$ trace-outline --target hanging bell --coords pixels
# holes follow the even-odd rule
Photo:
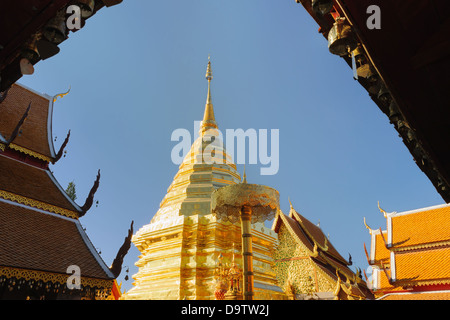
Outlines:
[[[352,61],[354,65],[354,71],[358,78],[360,77],[365,78],[371,81],[370,79],[375,75],[374,72],[372,65],[369,63],[365,55],[363,50],[360,45],[358,45],[355,50],[352,51]]]
[[[20,70],[23,75],[30,75],[34,73],[34,68],[32,63],[26,58],[22,58],[19,63],[20,67]]]
[[[49,41],[55,44],[59,44],[60,43],[66,39],[66,27],[65,12],[63,11],[59,11],[56,15],[45,27],[43,33],[44,37]]]
[[[373,67],[368,63],[363,63],[365,64],[360,65],[357,69],[358,76],[361,77],[368,79],[371,79],[374,75]]]
[[[333,0],[312,0],[312,8],[315,14],[322,16],[323,16],[329,13],[333,7]]]
[[[363,63],[361,62],[365,59],[364,55],[364,52],[359,44],[358,44],[354,50],[352,50],[352,54],[358,62],[359,63]]]
[[[383,102],[385,104],[389,103],[391,99],[390,93],[389,91],[384,84],[382,84],[377,96],[379,100]]]
[[[400,113],[397,104],[392,100],[389,106],[389,111],[388,118],[392,121],[396,121],[400,117]]]
[[[48,59],[56,54],[60,51],[59,47],[55,44],[51,42],[46,39],[41,39],[37,41],[37,48],[39,52],[40,56],[42,60]]]
[[[335,22],[333,26],[330,30],[328,34],[328,47],[330,52],[340,56],[344,56],[348,54],[356,48],[358,44],[353,34],[351,27],[346,23],[346,19],[342,17],[338,17]]]
[[[30,63],[34,64],[38,62],[40,58],[40,54],[37,45],[38,39],[39,41],[39,36],[35,35],[30,42],[25,47],[22,51],[22,57],[25,58],[30,61]]]
[[[82,18],[86,18],[85,19],[91,16],[94,12],[95,0],[77,0],[74,4],[79,6],[81,10],[81,14]]]
[[[118,4],[122,2],[124,0],[103,0],[103,4],[104,3],[106,7],[110,7]]]

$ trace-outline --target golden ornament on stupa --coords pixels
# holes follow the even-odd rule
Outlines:
[[[260,222],[272,219],[279,208],[279,195],[278,191],[267,186],[254,184],[248,184],[244,172],[244,179],[242,183],[228,186],[213,191],[211,205],[213,214],[218,219],[234,222],[240,219],[241,227],[242,245],[243,267],[243,278],[244,300],[253,300],[253,290],[254,284],[253,261],[251,223]]]

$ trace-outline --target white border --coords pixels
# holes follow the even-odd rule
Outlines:
[[[390,261],[391,277],[391,281],[395,282],[396,280],[396,266],[395,257],[395,253],[396,252],[392,251],[390,253]]]
[[[450,202],[449,204],[445,204],[444,202],[444,204],[427,207],[423,208],[406,211],[397,213],[398,212],[388,213],[388,217],[396,217],[410,214],[426,211],[443,208],[448,207],[450,207]]]
[[[388,215],[386,219],[387,219],[387,235],[388,239],[387,240],[387,246],[389,249],[392,245],[393,238],[392,227],[392,216]]]

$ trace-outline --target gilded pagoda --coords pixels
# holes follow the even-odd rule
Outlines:
[[[353,263],[343,258],[327,238],[319,226],[315,225],[295,210],[291,204],[288,217],[280,209],[273,223],[273,229],[279,236],[279,245],[274,252],[275,270],[279,282],[291,300],[359,300],[372,299],[373,295],[362,278],[360,270],[355,273],[349,267]]]
[[[450,269],[448,265],[450,261],[450,204],[445,204],[403,212],[394,212],[388,213],[380,208],[386,220],[386,229],[372,229],[366,224],[371,236],[370,252],[364,247],[368,262],[372,269],[372,273],[368,281],[377,299],[386,300],[450,300]]]
[[[224,221],[216,218],[212,213],[211,202],[212,192],[216,189],[241,182],[241,177],[218,136],[218,128],[215,118],[212,101],[211,86],[212,74],[210,60],[207,69],[208,90],[204,114],[198,138],[194,142],[190,151],[181,164],[156,213],[149,224],[144,226],[132,237],[132,241],[141,253],[136,264],[140,269],[134,276],[134,287],[123,296],[124,299],[141,299],[174,300],[179,299],[194,300],[207,300],[215,298],[216,282],[216,268],[219,262],[229,266],[233,262],[242,267],[241,242],[241,232],[239,222]],[[253,263],[255,299],[284,299],[285,295],[277,284],[276,276],[272,268],[273,262],[271,254],[277,243],[276,233],[262,223],[255,223],[252,230],[253,240]],[[206,148],[213,143],[215,153],[209,161],[204,157]]]
[[[60,185],[50,169],[50,164],[54,164],[62,157],[69,138],[69,134],[57,153],[54,148],[52,133],[52,114],[55,97],[40,93],[18,84],[13,84],[2,96],[0,104],[0,299],[96,299],[117,298],[120,294],[115,278],[119,275],[123,258],[130,245],[132,228],[110,268],[106,265],[85,232],[79,220],[92,206],[94,195],[99,185],[100,171],[84,205],[80,206],[72,200]]]

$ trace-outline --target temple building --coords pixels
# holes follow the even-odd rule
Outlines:
[[[37,1],[21,0],[13,1],[0,1],[0,53],[0,97],[17,81],[24,75],[34,75],[34,66],[41,61],[51,58],[60,52],[62,43],[68,39],[70,34],[84,28],[89,19],[96,15],[103,7],[110,7],[120,4],[123,0],[41,0]],[[73,14],[77,11],[73,6],[79,7],[78,14]]]
[[[448,266],[450,262],[450,203],[411,211],[388,213],[380,208],[386,219],[386,229],[372,229],[366,224],[371,236],[370,254],[365,246],[367,260],[373,271],[368,281],[377,299],[384,300],[450,300],[450,270]]]
[[[448,141],[450,137],[449,89],[450,58],[448,42],[449,21],[447,13],[450,9],[450,2],[446,0],[417,0],[413,1],[371,0],[294,0],[301,5],[317,24],[319,33],[327,40],[329,52],[344,61],[350,68],[347,76],[352,77],[359,83],[396,131],[418,167],[434,186],[437,192],[446,203],[450,203],[450,149]]]
[[[212,101],[211,86],[212,75],[211,62],[208,62],[206,77],[208,81],[208,90],[204,114],[198,138],[194,142],[188,155],[186,156],[160,204],[160,208],[153,217],[150,223],[137,231],[132,240],[141,253],[136,264],[139,268],[138,272],[133,276],[135,280],[134,285],[122,298],[127,299],[161,299],[174,300],[178,299],[195,300],[204,300],[215,299],[215,271],[220,257],[222,264],[229,264],[233,261],[242,268],[240,223],[220,220],[212,215],[211,196],[213,191],[221,187],[241,182],[241,177],[218,136],[218,127],[215,119]],[[277,243],[276,233],[262,223],[255,223],[252,230],[253,240],[254,299],[285,299],[283,291],[278,287],[271,254]],[[213,146],[214,154],[205,151]]]
[[[448,141],[450,137],[449,96],[449,82],[450,60],[448,41],[449,20],[446,14],[450,8],[450,2],[442,0],[393,1],[386,0],[296,0],[317,23],[319,33],[328,41],[328,51],[343,60],[352,69],[349,73],[367,92],[370,98],[393,126],[418,167],[429,180],[446,203],[450,203],[450,150]],[[448,288],[448,229],[449,219],[448,204],[400,213],[384,213],[387,221],[387,229],[372,230],[366,225],[371,235],[370,254],[365,247],[368,262],[374,270],[367,282],[378,299],[449,299]]]
[[[278,234],[279,244],[274,253],[275,270],[279,284],[292,300],[364,300],[374,298],[371,292],[367,287],[366,282],[362,279],[360,269],[355,274],[349,267],[352,263],[343,258],[331,243],[319,227],[311,222],[295,210],[291,204],[289,215],[288,217],[280,210],[273,224],[273,230]]]
[[[53,107],[56,97],[38,93],[22,85],[13,84],[0,103],[0,299],[117,299],[121,293],[114,279],[119,275],[123,258],[130,246],[132,228],[111,267],[107,266],[89,239],[79,219],[86,214],[92,205],[94,195],[99,185],[100,170],[84,205],[80,206],[72,200],[56,180],[49,167],[60,159],[68,142],[70,132],[57,153],[54,148],[52,133],[52,117]]]

